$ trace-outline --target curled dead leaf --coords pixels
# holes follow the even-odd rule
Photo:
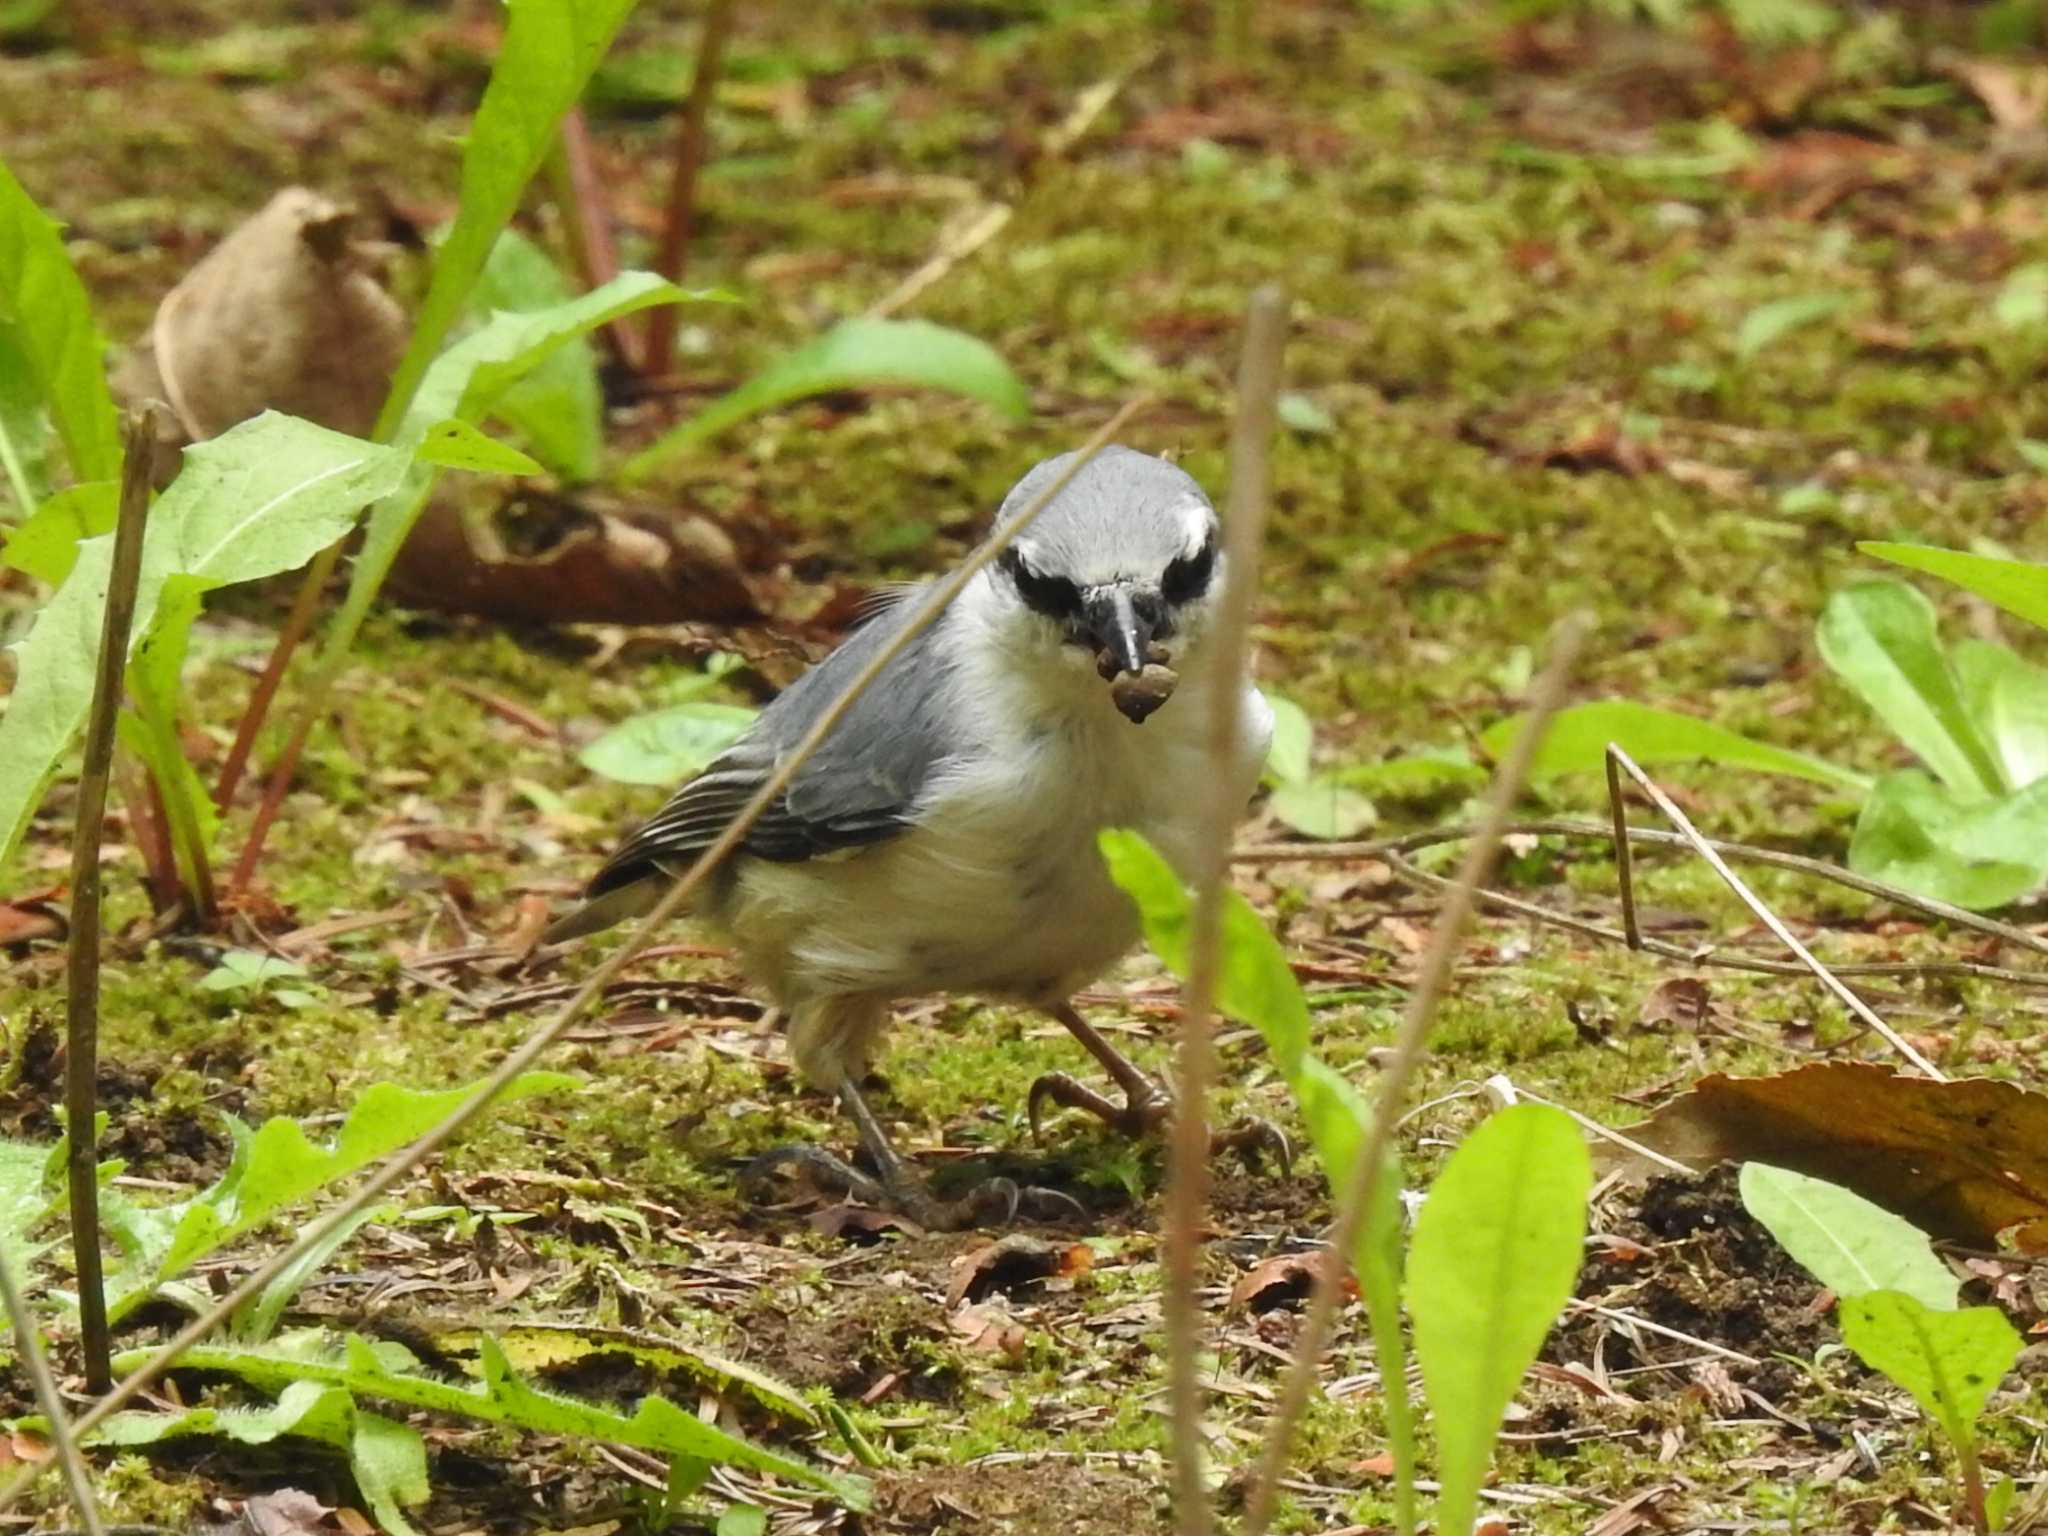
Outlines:
[[[1328,1249],[1276,1255],[1263,1260],[1244,1273],[1232,1288],[1228,1304],[1231,1309],[1246,1309],[1258,1314],[1305,1301],[1323,1272],[1334,1259]],[[1356,1281],[1347,1274],[1344,1282],[1347,1293],[1356,1296]]]
[[[1012,1361],[1021,1359],[1029,1345],[1028,1330],[998,1309],[978,1306],[965,1308],[953,1315],[950,1320],[952,1328],[964,1337],[966,1349],[971,1352],[999,1354]]]
[[[1687,977],[1673,977],[1660,982],[1645,999],[1638,1013],[1638,1024],[1646,1028],[1669,1026],[1696,1030],[1706,1023],[1712,1010],[1711,990],[1703,979]]]
[[[1010,1296],[1052,1278],[1071,1277],[1086,1273],[1093,1265],[1093,1251],[1085,1244],[1053,1244],[1029,1234],[1014,1233],[966,1252],[953,1259],[947,1302],[949,1309],[999,1292]]]

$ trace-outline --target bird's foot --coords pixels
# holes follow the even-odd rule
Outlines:
[[[957,1231],[980,1226],[1008,1227],[1022,1214],[1045,1222],[1085,1218],[1085,1210],[1072,1198],[1054,1189],[1020,1185],[1005,1176],[990,1177],[956,1200],[943,1200],[898,1162],[879,1177],[868,1175],[824,1147],[798,1144],[775,1148],[755,1158],[740,1174],[742,1192],[765,1204],[771,1178],[784,1168],[800,1170],[821,1186],[858,1204],[892,1212],[929,1231]]]
[[[1049,1073],[1033,1081],[1027,1099],[1027,1117],[1034,1139],[1040,1138],[1044,1104],[1085,1111],[1120,1133],[1134,1139],[1163,1132],[1173,1116],[1174,1104],[1169,1092],[1146,1080],[1120,1104],[1067,1073]],[[1211,1154],[1235,1151],[1254,1163],[1261,1153],[1272,1157],[1284,1176],[1291,1176],[1292,1146],[1277,1125],[1261,1117],[1245,1117],[1231,1126],[1212,1129],[1208,1140]]]

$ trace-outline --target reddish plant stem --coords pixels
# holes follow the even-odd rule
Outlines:
[[[153,913],[160,916],[178,904],[180,888],[175,859],[168,840],[160,794],[154,780],[131,754],[116,754],[115,773],[130,828],[131,838],[143,860]]]
[[[294,651],[310,629],[321,596],[340,553],[340,541],[320,553],[307,569],[281,632],[246,707],[217,784],[214,797],[217,808],[224,811],[231,805],[253,750],[254,741],[268,713]]]
[[[733,0],[711,0],[704,19],[691,90],[680,116],[675,161],[663,233],[655,264],[657,274],[679,284],[687,265],[688,245],[695,217],[698,183],[707,148],[709,107],[722,71],[723,58],[734,11]],[[642,368],[643,378],[658,378],[673,369],[678,313],[675,305],[659,305],[649,311],[647,342]]]
[[[612,236],[605,189],[597,171],[587,122],[580,107],[572,107],[561,122],[557,152],[550,157],[549,171],[572,262],[586,290],[595,290],[616,277],[620,269]],[[623,322],[615,321],[600,328],[600,338],[616,365],[630,372],[637,371],[631,338]]]

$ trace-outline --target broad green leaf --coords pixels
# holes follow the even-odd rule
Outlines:
[[[88,296],[65,251],[60,225],[42,212],[5,165],[0,162],[0,326],[8,327],[13,347],[22,358],[68,456],[75,481],[115,480],[120,474],[122,455],[116,415],[106,380],[103,341],[93,317]]]
[[[1747,1162],[1740,1172],[1740,1192],[1745,1209],[1768,1229],[1786,1251],[1817,1280],[1841,1298],[1885,1289],[1904,1292],[1935,1311],[1956,1308],[1959,1282],[1933,1250],[1927,1236],[1901,1218],[1841,1186],[1760,1162]]]
[[[275,1391],[294,1381],[310,1381],[426,1411],[518,1427],[531,1432],[634,1446],[660,1455],[690,1457],[774,1474],[825,1491],[856,1512],[868,1508],[873,1490],[866,1479],[822,1469],[724,1432],[657,1394],[641,1398],[631,1416],[593,1403],[535,1388],[513,1373],[496,1344],[487,1337],[480,1344],[483,1380],[475,1385],[454,1383],[421,1373],[408,1350],[350,1335],[336,1349],[329,1334],[314,1332],[285,1335],[269,1346],[199,1346],[184,1359],[188,1369],[232,1374],[263,1390]],[[119,1356],[117,1369],[127,1370],[147,1352]]]
[[[31,575],[54,587],[65,582],[76,560],[81,541],[111,531],[117,518],[119,487],[111,481],[95,481],[69,487],[44,499],[30,518],[8,531],[0,551],[0,563]]]
[[[558,348],[609,321],[656,304],[716,296],[691,294],[648,274],[632,272],[553,310],[535,313],[501,313],[436,359],[419,386],[398,433],[401,447],[416,443],[432,428],[450,419],[475,424],[489,415],[504,393],[542,364]],[[407,537],[423,511],[435,477],[434,465],[418,464],[373,509],[352,570],[348,592],[325,641],[318,666],[321,681],[337,672]]]
[[[497,474],[526,475],[544,473],[544,466],[526,454],[493,439],[471,424],[452,418],[428,427],[418,440],[417,461],[438,467]]]
[[[1897,1291],[1879,1291],[1842,1300],[1838,1320],[1845,1340],[1863,1362],[1907,1391],[1957,1446],[1974,1444],[1976,1424],[1990,1396],[2019,1357],[2022,1341],[2017,1331],[1997,1307],[1976,1307],[1959,1310],[1932,1310],[1913,1297]]]
[[[892,385],[943,390],[980,401],[1013,421],[1029,416],[1029,397],[1022,383],[991,346],[964,333],[926,321],[856,318],[845,320],[669,432],[622,467],[627,480],[642,478],[670,458],[746,419],[804,398],[841,390]]]
[[[1957,680],[1940,645],[1933,606],[1916,588],[1898,580],[1863,582],[1837,592],[1826,605],[1816,633],[1820,653],[1827,663],[1959,799],[1985,798],[2006,789],[2003,776],[1965,706]]]
[[[50,1154],[49,1146],[0,1139],[0,1252],[17,1266],[16,1275],[50,1244],[28,1241],[32,1234],[63,1200],[62,1188],[52,1190],[45,1174]]]
[[[33,515],[50,489],[48,455],[50,435],[39,388],[15,334],[15,327],[0,321],[0,488],[15,502],[17,523]]]
[[[1961,804],[1941,785],[1917,770],[1906,770],[1880,778],[1862,807],[1849,849],[1849,866],[1860,874],[1972,910],[1988,910],[2014,901],[2036,886],[2048,871],[2048,844],[2038,839],[1994,846],[1987,856],[1966,852],[1973,830],[2005,810],[2006,801]],[[2038,784],[2013,796],[2029,809],[2039,803]],[[2025,856],[2030,862],[2015,862],[2013,854]]]
[[[1951,658],[1967,708],[1995,755],[2008,783],[2021,789],[2048,775],[2048,670],[2026,661],[2005,646],[1967,638],[1952,647]]]
[[[1973,593],[2040,628],[2048,628],[2048,565],[1904,543],[1862,542],[1856,546],[1861,553],[1940,577]]]
[[[1292,830],[1308,837],[1328,840],[1352,838],[1377,823],[1378,811],[1370,799],[1329,776],[1316,776],[1305,780],[1284,782],[1273,789],[1268,800],[1269,809]]]
[[[606,1357],[629,1359],[660,1375],[684,1374],[720,1389],[738,1388],[771,1413],[808,1427],[817,1427],[818,1416],[795,1388],[752,1366],[690,1344],[644,1332],[574,1324],[529,1323],[500,1327],[491,1335],[512,1366],[519,1370],[557,1370],[586,1360],[595,1370]],[[483,1334],[460,1328],[435,1334],[434,1343],[439,1352],[452,1356],[477,1350]],[[496,1213],[498,1221],[527,1213]],[[412,1219],[422,1215],[417,1208],[406,1214]]]
[[[566,342],[499,398],[492,413],[522,433],[536,458],[567,481],[582,482],[596,477],[603,444],[603,404],[594,349],[580,336]],[[499,235],[471,299],[474,309],[486,316],[493,311],[535,312],[553,309],[575,298],[576,289],[541,248],[512,228]]]
[[[406,468],[404,454],[268,412],[186,452],[183,471],[152,507],[145,537],[130,653],[148,645],[182,652],[183,636],[169,633],[165,613],[185,624],[197,609],[176,598],[297,568],[351,527],[360,508],[395,488]],[[0,718],[0,864],[13,852],[43,792],[82,724],[89,704],[112,553],[111,534],[82,542],[72,572],[42,610],[19,651],[17,678],[6,714]]]
[[[1581,1263],[1592,1169],[1583,1136],[1568,1116],[1549,1106],[1523,1104],[1501,1110],[1472,1133],[1446,1164],[1417,1215],[1408,1256],[1406,1290],[1413,1340],[1435,1428],[1440,1486],[1435,1528],[1449,1533],[1470,1531],[1503,1415],[1570,1294]]]
[[[1796,296],[1768,302],[1753,309],[1741,320],[1736,336],[1736,351],[1739,360],[1747,364],[1767,347],[1795,331],[1832,317],[1849,305],[1853,296],[1841,293]]]
[[[697,700],[635,716],[606,731],[582,750],[578,761],[592,771],[619,782],[671,787],[699,773],[753,723],[759,711],[748,707]]]
[[[1795,777],[1856,793],[1869,789],[1869,777],[1804,753],[1769,746],[1693,717],[1620,699],[1573,706],[1556,714],[1531,764],[1530,781],[1539,783],[1573,772],[1604,773],[1604,754],[1609,742],[1620,746],[1640,765],[1709,762]],[[1516,716],[1496,723],[1482,734],[1481,743],[1496,758],[1504,757],[1524,726],[1527,716]]]
[[[432,276],[415,327],[373,434],[380,441],[390,441],[399,429],[451,329],[469,302],[471,291],[528,184],[553,146],[560,118],[575,104],[634,0],[508,0],[504,41],[464,145],[459,211],[436,253]]]
[[[110,1283],[110,1316],[119,1317],[147,1298],[156,1285],[185,1271],[198,1259],[266,1223],[280,1211],[417,1139],[472,1095],[475,1085],[427,1093],[386,1082],[367,1088],[352,1107],[333,1142],[314,1143],[295,1119],[274,1117],[253,1133],[241,1133],[232,1163],[218,1181],[189,1200],[158,1208],[146,1251]],[[500,1096],[501,1103],[576,1086],[576,1080],[559,1073],[532,1072],[515,1079]]]
[[[721,1514],[716,1526],[716,1536],[763,1536],[767,1529],[767,1515],[765,1510],[757,1506],[747,1505],[732,1505]]]
[[[356,1409],[349,1451],[351,1471],[370,1511],[387,1536],[416,1536],[416,1529],[403,1514],[404,1506],[423,1504],[431,1494],[424,1437],[409,1426],[377,1414]]]
[[[1290,700],[1271,693],[1263,693],[1273,718],[1273,730],[1264,770],[1268,782],[1279,784],[1307,781],[1312,772],[1313,725],[1305,710]]]
[[[1424,799],[1457,789],[1483,786],[1487,776],[1463,747],[1443,749],[1426,749],[1394,758],[1343,767],[1331,775],[1340,782],[1374,797],[1397,800]]]
[[[1292,431],[1305,436],[1324,436],[1336,432],[1336,422],[1330,414],[1313,396],[1297,391],[1290,391],[1281,393],[1276,402],[1276,414],[1280,424]]]
[[[194,1436],[217,1437],[245,1445],[263,1445],[288,1435],[315,1440],[346,1452],[349,1447],[356,1410],[346,1388],[307,1380],[283,1381],[276,1402],[264,1407],[195,1407],[177,1411],[121,1411],[110,1416],[87,1437],[87,1444],[122,1447],[147,1446]]]

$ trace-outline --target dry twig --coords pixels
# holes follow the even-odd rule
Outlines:
[[[709,108],[719,80],[735,7],[734,0],[710,0],[701,28],[691,89],[680,116],[673,174],[662,237],[655,262],[655,272],[672,283],[679,283],[687,265],[689,240],[694,223],[700,175],[707,148]],[[663,376],[673,367],[678,316],[674,306],[663,305],[650,310],[642,368],[645,377]]]
[[[90,1536],[105,1536],[90,1478],[47,1363],[33,1318],[13,1275],[11,1257],[0,1251],[0,1298],[12,1323],[17,1352],[50,1428],[50,1439],[55,1459],[62,1469],[83,1530]]]

